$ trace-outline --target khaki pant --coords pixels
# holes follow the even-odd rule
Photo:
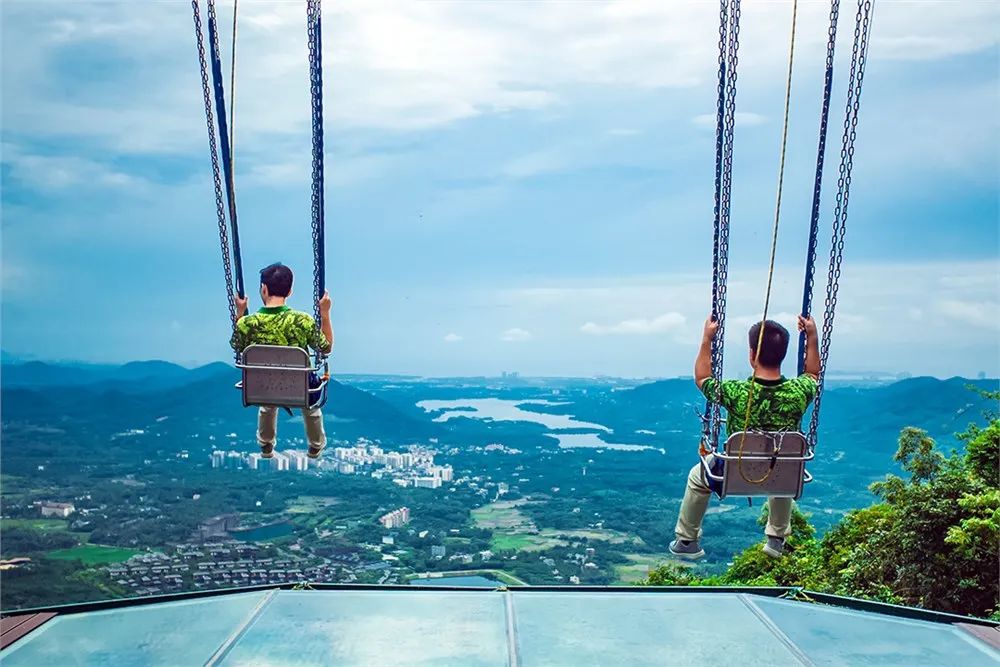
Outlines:
[[[313,449],[322,449],[326,443],[326,437],[324,428],[323,417],[321,409],[303,409],[302,413],[308,445]],[[274,445],[276,440],[278,407],[263,406],[259,408],[257,437],[258,443],[262,446]]]
[[[678,539],[688,541],[699,540],[702,534],[702,522],[707,510],[712,492],[706,481],[702,465],[699,463],[690,470],[680,512],[675,528],[675,533]],[[792,503],[790,498],[768,498],[769,515],[765,533],[768,537],[784,538],[791,534],[790,522]]]

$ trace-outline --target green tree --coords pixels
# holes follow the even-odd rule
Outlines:
[[[964,454],[943,455],[925,431],[910,426],[901,432],[895,459],[909,478],[891,474],[870,487],[882,502],[851,512],[818,541],[806,516],[796,509],[793,515],[793,533],[788,542],[786,555],[778,560],[767,557],[758,544],[739,554],[724,575],[701,578],[695,570],[667,564],[650,572],[647,585],[783,585],[958,613],[984,616],[997,613],[1000,602],[1000,419],[991,411],[987,427],[972,425],[957,437],[966,445]],[[986,396],[995,399],[1000,393],[995,392]]]

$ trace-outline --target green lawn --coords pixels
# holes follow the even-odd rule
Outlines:
[[[80,560],[86,565],[97,565],[121,562],[126,560],[142,551],[131,549],[87,544],[71,548],[52,551],[47,554],[47,558],[58,560]]]
[[[535,543],[531,536],[520,534],[494,533],[491,542],[491,549],[498,552],[501,551],[515,550],[520,551],[532,546]]]
[[[4,519],[0,524],[0,529],[5,530],[11,528],[27,528],[43,532],[64,531],[68,529],[69,522],[61,519]]]
[[[513,532],[494,532],[491,541],[491,549],[495,551],[515,550],[520,551],[541,551],[560,546],[567,546],[569,542],[552,536]]]

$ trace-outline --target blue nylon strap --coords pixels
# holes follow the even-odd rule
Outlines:
[[[216,16],[214,0],[208,0],[208,32],[211,68],[216,108],[216,116],[219,132],[219,145],[228,205],[233,263],[233,268],[237,292],[241,298],[245,297],[245,289],[243,276],[241,252],[239,238],[231,147],[229,141],[229,136],[222,68],[219,48]]]
[[[825,73],[814,188],[811,212],[810,232],[807,249],[801,315],[805,318],[811,314],[818,240],[822,181],[824,168],[828,122],[833,80],[835,49],[840,0],[832,0],[828,36]],[[799,336],[797,375],[802,375],[805,369],[806,334],[802,331]]]
[[[313,130],[318,145],[317,156],[317,170],[314,176],[317,180],[316,188],[318,195],[317,236],[315,251],[316,255],[316,274],[315,279],[317,296],[321,297],[325,291],[325,172],[324,153],[323,104],[322,93],[323,89],[322,70],[322,29],[321,16],[317,14],[315,33],[315,48],[316,56],[314,65],[318,91],[316,98],[317,113],[313,117]]]

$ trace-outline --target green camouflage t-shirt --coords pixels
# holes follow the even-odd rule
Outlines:
[[[325,351],[329,344],[325,336],[318,328],[313,317],[304,312],[293,310],[286,306],[260,308],[258,312],[239,318],[231,341],[234,351],[241,352],[250,345],[257,344],[288,346]]]
[[[802,417],[816,393],[816,381],[812,376],[804,374],[794,379],[767,380],[757,379],[719,381],[710,377],[702,384],[702,392],[709,400],[717,400],[727,411],[727,435],[745,430],[782,431],[800,431]],[[748,422],[746,413],[752,384],[753,395]]]

